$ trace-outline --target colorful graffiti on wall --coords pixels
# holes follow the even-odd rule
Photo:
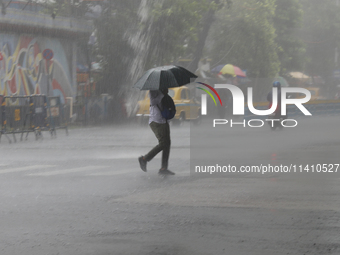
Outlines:
[[[60,96],[62,102],[65,102],[65,98],[74,95],[74,89],[72,85],[72,70],[70,62],[68,58],[72,51],[70,45],[66,43],[63,44],[59,39],[55,38],[34,37],[21,35],[0,34],[0,48],[1,54],[0,59],[0,94],[8,96],[14,95],[17,96],[37,94],[43,94],[51,96]],[[54,53],[54,57],[49,61],[44,59],[42,53],[47,48],[52,49]]]

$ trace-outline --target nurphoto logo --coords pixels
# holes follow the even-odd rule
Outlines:
[[[250,112],[257,116],[267,116],[273,114],[277,109],[281,109],[280,116],[287,116],[287,105],[295,105],[305,116],[309,116],[313,115],[302,105],[311,99],[311,93],[307,89],[295,87],[287,87],[281,88],[281,93],[278,93],[278,88],[274,87],[272,89],[272,102],[269,109],[261,110],[255,108],[253,101],[253,87],[247,87],[247,104]],[[245,101],[243,92],[239,87],[229,84],[215,84],[214,88],[207,84],[199,82],[198,83],[210,89],[216,95],[222,107],[223,103],[219,95],[215,89],[228,89],[231,93],[233,100],[233,115],[241,116],[245,114]],[[213,128],[217,125],[230,123],[231,127],[236,124],[246,126],[247,123],[249,127],[262,127],[265,122],[261,119],[252,119],[248,121],[238,122],[229,121],[225,119],[213,119]],[[216,106],[217,104],[215,98],[207,89],[196,87],[208,93],[201,95],[201,115],[207,115],[207,94],[211,96]],[[273,126],[275,121],[280,121],[283,127],[293,127],[297,126],[297,121],[294,119],[279,119],[271,118],[264,120],[272,124]],[[305,94],[305,98],[287,98],[288,93],[290,94],[297,93]],[[288,125],[289,122],[293,122],[293,125]],[[281,101],[279,106],[279,100]],[[253,124],[257,122],[257,125]]]

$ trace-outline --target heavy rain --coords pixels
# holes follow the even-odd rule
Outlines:
[[[235,254],[239,255],[306,254],[339,254],[340,175],[340,69],[339,65],[340,29],[340,0],[158,0],[1,0],[0,30],[0,227],[0,255],[55,255],[59,254],[88,255],[128,254],[133,255],[182,255]]]

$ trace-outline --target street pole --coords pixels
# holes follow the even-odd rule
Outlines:
[[[49,60],[46,59],[46,63],[47,67],[46,70],[47,68],[47,98],[49,95],[49,90],[50,84],[50,80],[49,65]]]

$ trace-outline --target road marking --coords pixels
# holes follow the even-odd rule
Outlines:
[[[84,171],[95,170],[109,167],[107,166],[84,166],[86,167],[73,168],[69,169],[52,171],[48,172],[39,173],[29,174],[31,176],[49,176],[65,174],[80,172]]]
[[[34,165],[30,166],[14,168],[10,168],[2,170],[0,170],[0,174],[2,174],[18,172],[30,170],[34,170],[46,168],[55,167],[55,165]]]

